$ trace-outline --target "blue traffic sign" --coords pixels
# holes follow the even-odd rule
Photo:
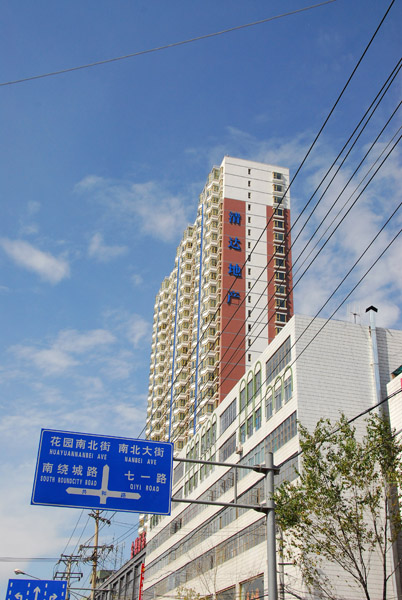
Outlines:
[[[41,434],[31,504],[65,507],[85,508],[160,514],[170,514],[172,478],[173,443],[161,442],[42,429]]]
[[[6,600],[64,600],[66,595],[67,587],[67,581],[39,580],[10,579],[8,584]]]

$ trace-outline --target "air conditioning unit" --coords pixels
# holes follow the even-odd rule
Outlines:
[[[236,446],[236,451],[235,449],[236,454],[241,455],[243,454],[243,448],[241,444],[240,444]]]

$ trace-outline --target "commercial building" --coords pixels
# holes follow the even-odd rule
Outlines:
[[[155,301],[146,429],[146,437],[153,440],[174,441],[176,451],[181,450],[186,443],[210,417],[215,408],[287,322],[293,313],[290,242],[289,181],[288,169],[226,156],[219,167],[213,167],[199,199],[196,221],[186,229],[176,254],[174,269],[164,280]]]
[[[328,321],[295,315],[256,359],[247,368],[245,373],[182,449],[178,457],[251,465],[263,464],[265,449],[274,452],[274,463],[282,466],[275,483],[296,478],[295,469],[298,465],[299,438],[297,428],[298,421],[311,430],[319,418],[326,417],[336,421],[342,412],[350,418],[378,404],[378,395],[385,399],[391,374],[400,367],[402,352],[402,332],[335,320]],[[191,597],[192,590],[209,599],[226,600],[246,600],[267,597],[267,566],[265,517],[257,510],[175,502],[170,516],[152,516],[147,519],[147,550],[143,599]],[[233,502],[235,495],[235,468],[174,462],[173,498]],[[265,502],[264,483],[260,473],[239,470],[236,483],[237,503],[259,506]],[[278,568],[281,596],[285,600],[311,597],[295,568],[278,560]],[[329,565],[326,574],[335,582],[337,594],[345,600],[362,599],[362,594],[346,574]],[[382,595],[382,574],[373,557],[370,575],[374,598]],[[398,597],[398,571],[390,583],[389,597]],[[355,423],[358,432],[364,433],[364,419],[358,419]],[[400,377],[394,386],[400,386]]]

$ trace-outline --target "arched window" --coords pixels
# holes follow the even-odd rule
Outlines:
[[[286,403],[290,400],[292,396],[293,386],[293,381],[292,372],[290,368],[286,371],[285,370],[284,379],[284,402]]]

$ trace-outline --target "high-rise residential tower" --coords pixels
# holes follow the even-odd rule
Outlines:
[[[226,156],[220,166],[212,169],[199,200],[196,221],[186,229],[176,254],[174,269],[164,280],[155,301],[146,429],[146,438],[154,440],[173,441],[178,451],[208,417],[293,314],[290,241],[289,192],[284,195],[289,183],[289,169]]]

